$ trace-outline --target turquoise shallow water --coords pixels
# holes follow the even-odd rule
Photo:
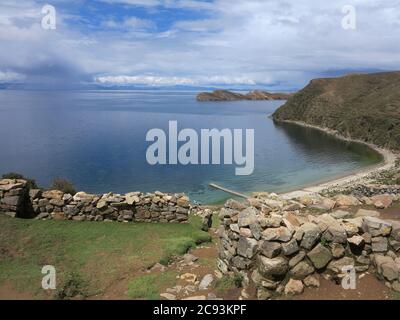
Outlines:
[[[315,182],[335,177],[378,162],[380,158],[376,153],[361,145],[343,142],[321,132],[293,125],[275,125],[268,116],[284,102],[280,101],[248,101],[211,103],[195,101],[195,93],[179,92],[95,91],[60,92],[30,91],[0,91],[0,173],[16,171],[36,179],[41,186],[48,186],[53,178],[62,177],[71,180],[78,189],[96,193],[112,191],[120,193],[137,190],[146,191],[187,192],[192,199],[205,203],[220,202],[228,196],[224,193],[212,189],[207,185],[211,182],[242,192],[263,191],[282,192]],[[202,129],[223,128],[255,130],[255,170],[251,176],[235,176],[235,165],[180,165],[152,166],[147,163],[145,155],[149,143],[145,141],[147,131],[153,128],[162,128],[166,131],[170,120],[178,121],[178,129],[193,128],[198,132]]]

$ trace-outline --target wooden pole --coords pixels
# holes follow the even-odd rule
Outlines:
[[[249,198],[249,197],[245,195],[238,192],[236,192],[232,190],[219,186],[213,183],[210,183],[209,186],[219,190],[223,191],[227,193],[229,193],[233,195],[247,199]]]

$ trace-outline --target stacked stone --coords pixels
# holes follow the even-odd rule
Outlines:
[[[79,192],[73,196],[57,190],[26,189],[26,182],[22,180],[18,182],[7,184],[5,180],[0,180],[0,195],[1,211],[6,212],[16,213],[19,207],[30,205],[37,219],[46,219],[88,221],[150,222],[179,223],[186,223],[191,206],[188,197],[183,194],[170,194],[159,192],[151,193],[131,192],[124,195],[109,193],[101,195],[90,194],[83,192]],[[18,192],[18,198],[13,194],[17,195]],[[21,196],[26,193],[25,197]]]
[[[27,183],[25,180],[13,179],[4,179],[0,181],[0,212],[3,212],[13,217],[17,216],[22,217],[28,216],[31,213],[27,211],[25,216],[24,214],[25,209],[25,204],[27,196],[28,191],[27,187]]]
[[[364,272],[372,268],[392,289],[400,291],[400,226],[398,222],[382,220],[376,217],[366,216],[354,216],[348,212],[340,210],[318,215],[302,214],[301,209],[318,205],[311,199],[302,199],[303,204],[299,201],[283,200],[275,195],[262,199],[251,199],[245,204],[232,200],[227,201],[219,216],[221,224],[218,234],[220,239],[218,267],[222,273],[243,272],[250,276],[258,289],[259,299],[266,299],[277,293],[295,294],[303,292],[304,286],[319,286],[319,274],[334,278],[345,275],[344,268],[353,267],[356,272]],[[330,210],[342,205],[350,206],[360,204],[359,200],[351,196],[340,195],[333,199],[319,199],[320,203],[329,204]]]
[[[394,195],[400,195],[400,185],[357,185],[357,186],[353,188],[352,193],[356,196],[360,197],[364,196],[369,197],[377,195],[387,194]]]

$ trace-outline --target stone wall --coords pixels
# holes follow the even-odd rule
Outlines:
[[[393,290],[400,291],[400,222],[385,221],[376,217],[379,213],[375,211],[360,209],[354,214],[348,208],[365,203],[353,196],[340,195],[332,199],[321,197],[304,197],[295,201],[282,199],[275,195],[265,195],[261,198],[249,199],[245,204],[229,199],[219,214],[221,225],[218,232],[220,240],[218,266],[222,273],[239,272],[246,275],[248,280],[253,282],[257,289],[259,299],[267,299],[277,294],[297,294],[302,292],[305,286],[319,286],[320,276],[332,279],[343,277],[344,268],[352,266],[356,272],[365,272],[369,270],[376,273]],[[369,199],[379,204],[382,199]],[[393,195],[385,195],[384,197],[393,197]]]
[[[353,194],[360,197],[363,196],[370,197],[375,195],[388,194],[400,194],[400,185],[358,185],[352,189],[352,194]]]
[[[188,216],[191,206],[188,197],[183,194],[170,194],[158,192],[152,193],[131,192],[123,195],[110,193],[99,195],[90,194],[83,192],[79,192],[73,196],[57,190],[28,189],[26,181],[22,180],[4,179],[0,181],[0,211],[14,217],[35,217],[38,219],[49,219],[87,221],[112,221],[127,222],[131,221],[142,222],[184,223],[188,221]]]

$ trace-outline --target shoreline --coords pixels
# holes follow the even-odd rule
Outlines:
[[[320,182],[303,187],[292,191],[278,194],[285,199],[291,199],[312,194],[319,193],[327,189],[345,187],[350,184],[356,183],[360,183],[372,174],[391,169],[395,166],[395,163],[398,158],[397,154],[388,149],[382,148],[376,145],[361,140],[348,138],[339,134],[337,131],[305,123],[300,121],[284,120],[280,120],[277,122],[285,123],[289,123],[318,130],[331,135],[343,141],[359,143],[368,147],[380,154],[383,159],[380,163],[366,167],[349,174],[344,174],[344,176],[334,178],[324,182]]]

